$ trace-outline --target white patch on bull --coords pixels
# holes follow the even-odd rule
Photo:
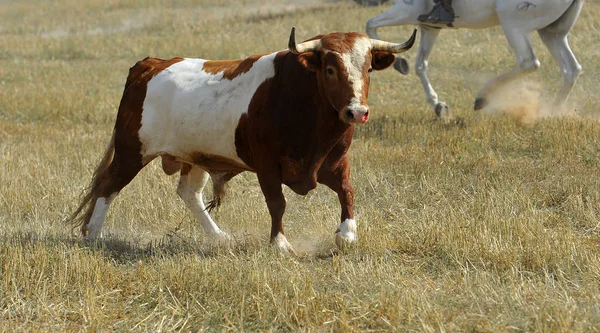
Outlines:
[[[231,80],[223,78],[223,72],[215,74],[208,73],[203,70],[203,64],[208,60],[187,58],[172,65],[158,74],[148,82],[146,97],[143,104],[143,110],[139,137],[142,144],[142,156],[153,156],[163,153],[168,153],[180,159],[185,158],[189,153],[198,152],[225,157],[245,166],[244,162],[237,156],[234,140],[236,128],[241,115],[247,113],[249,104],[255,92],[260,85],[275,74],[274,59],[277,53],[273,53],[261,57],[254,63],[250,70],[237,76]]]
[[[290,243],[288,241],[285,235],[281,233],[278,233],[276,237],[273,240],[273,244],[276,250],[283,254],[288,254],[290,253],[296,255],[296,253],[294,249]]]
[[[357,231],[357,225],[355,219],[345,219],[340,225],[337,231],[336,230],[336,235],[335,242],[338,248],[342,250],[351,244],[354,243],[357,237],[356,233]]]
[[[92,241],[101,236],[100,231],[103,226],[107,212],[112,201],[116,195],[114,192],[112,195],[107,198],[101,197],[96,200],[93,212],[91,217],[88,223],[85,227],[88,232],[84,239]]]
[[[357,107],[362,106],[361,104],[362,91],[364,86],[363,77],[363,68],[368,54],[371,50],[371,43],[369,38],[360,38],[355,40],[354,45],[350,52],[341,54],[342,61],[348,73],[348,80],[351,82],[353,90],[353,96],[350,102],[350,107]]]

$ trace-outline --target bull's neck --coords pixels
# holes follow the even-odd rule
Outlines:
[[[303,147],[299,147],[295,150],[305,151],[311,158],[315,165],[319,165],[337,143],[344,137],[344,142],[350,143],[354,126],[340,120],[338,111],[334,107],[322,88],[323,83],[318,81],[318,73],[310,71],[299,62],[296,54],[288,53],[282,56],[280,70],[274,83],[281,94],[278,96],[285,96],[289,107],[281,110],[283,119],[279,119],[281,128],[286,128],[305,138],[308,142],[303,143]]]
[[[295,94],[306,103],[307,112],[316,111],[314,122],[318,129],[323,129],[316,132],[329,138],[341,136],[353,126],[339,119],[339,113],[333,105],[331,101],[325,93],[323,87],[324,83],[319,78],[318,73],[309,70],[298,61],[298,56],[291,53],[287,53],[285,62],[290,66],[283,66],[290,71],[285,77],[300,77],[305,79],[298,82],[291,83],[299,89],[293,89],[292,93]]]

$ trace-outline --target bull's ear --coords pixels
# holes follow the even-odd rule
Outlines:
[[[306,68],[310,71],[316,71],[320,69],[321,67],[321,63],[318,54],[314,52],[305,52],[298,55],[298,61]]]
[[[392,53],[384,51],[373,51],[372,54],[372,68],[375,70],[382,70],[387,68],[395,61],[395,57]]]

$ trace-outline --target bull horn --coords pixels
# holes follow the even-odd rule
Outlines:
[[[299,54],[305,52],[313,51],[319,48],[321,44],[321,39],[308,41],[300,44],[296,44],[295,37],[295,27],[292,27],[292,28],[288,45],[289,50],[293,53],[295,54]]]
[[[372,50],[377,51],[387,51],[393,53],[402,53],[408,51],[413,45],[415,41],[416,37],[417,29],[415,29],[412,35],[406,42],[402,43],[397,43],[399,44],[379,40],[375,39],[371,39],[372,46]]]

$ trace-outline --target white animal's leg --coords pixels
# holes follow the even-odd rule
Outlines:
[[[194,167],[184,166],[181,172],[179,183],[177,188],[177,192],[184,201],[186,205],[192,212],[201,225],[208,236],[215,237],[230,238],[228,234],[221,230],[212,219],[206,210],[202,195],[203,190],[209,178],[209,173],[199,167]]]
[[[429,58],[434,46],[436,40],[441,29],[437,29],[425,27],[421,27],[421,36],[418,55],[417,56],[415,64],[415,71],[422,84],[427,101],[434,109],[438,116],[449,117],[449,109],[446,103],[438,100],[438,96],[430,82],[427,73]]]
[[[561,68],[564,81],[562,86],[556,97],[554,104],[554,107],[560,109],[564,104],[568,98],[575,83],[582,69],[570,48],[568,43],[567,34],[569,32],[558,33],[551,30],[543,29],[538,31],[539,34],[542,40],[549,50],[552,56]]]
[[[416,17],[420,14],[416,12],[412,13],[415,9],[414,6],[410,6],[401,2],[399,2],[386,11],[368,20],[366,26],[366,33],[370,38],[379,39],[377,32],[377,28],[385,26],[392,26],[406,24],[416,24]]]
[[[101,235],[100,231],[103,226],[109,207],[116,194],[116,192],[108,197],[101,197],[96,200],[92,214],[88,224],[86,226],[87,234],[83,239],[90,241],[96,240]]]
[[[507,39],[510,45],[513,49],[515,53],[517,64],[511,71],[500,75],[493,79],[487,82],[483,89],[479,92],[474,105],[474,110],[479,110],[487,105],[487,97],[499,87],[504,84],[530,73],[538,69],[540,64],[534,53],[531,38],[531,31],[523,31],[503,23],[503,28]]]

